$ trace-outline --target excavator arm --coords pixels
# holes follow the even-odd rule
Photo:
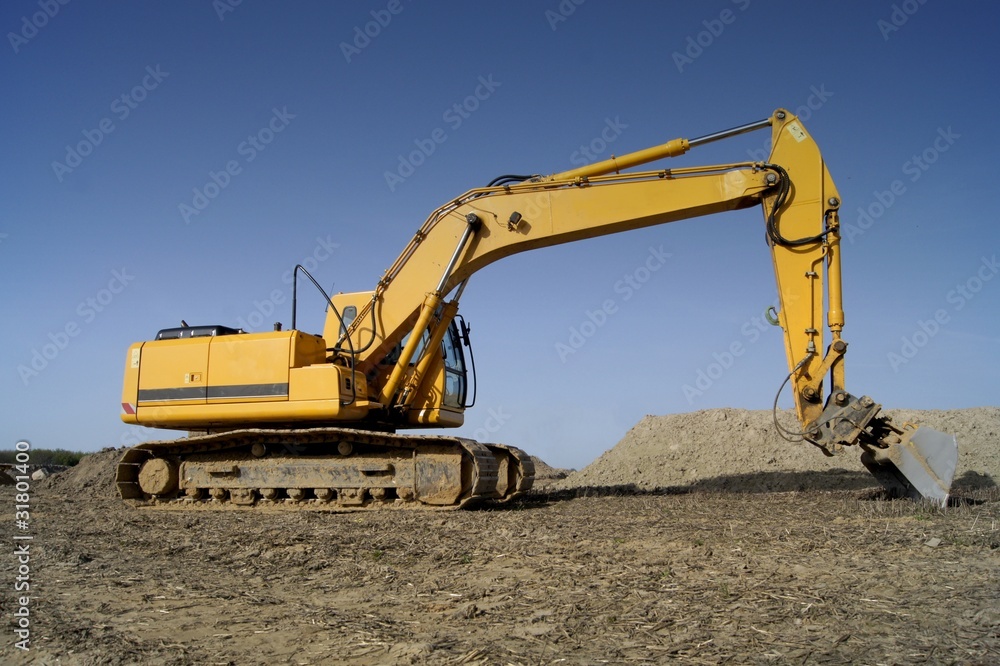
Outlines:
[[[479,269],[514,253],[731,210],[761,206],[781,304],[776,317],[783,331],[793,398],[801,430],[774,424],[785,438],[809,441],[831,456],[843,446],[859,445],[864,451],[863,462],[892,491],[946,501],[958,454],[954,438],[925,428],[897,427],[879,413],[881,406],[867,396],[854,396],[846,390],[839,218],[841,200],[817,145],[796,117],[780,108],[770,118],[696,139],[676,139],[665,144],[549,176],[507,177],[494,186],[471,190],[434,211],[387,272],[346,331],[332,317],[327,321],[326,340],[339,340],[336,349],[343,351],[348,336],[357,352],[347,362],[369,377],[393,350],[396,360],[378,388],[376,408],[398,416],[417,411],[433,389],[428,369],[451,322],[468,279]],[[768,161],[648,171],[624,170],[683,153],[698,145],[763,128],[772,130],[772,150]]]
[[[762,210],[780,301],[775,321],[782,327],[798,427],[775,426],[786,439],[809,441],[830,455],[845,446],[860,446],[864,463],[890,490],[946,502],[958,454],[954,438],[929,429],[893,425],[872,398],[849,394],[845,382],[839,215],[840,197],[814,141],[794,115],[780,109],[767,119],[694,139],[681,139],[553,175],[505,176],[447,202],[431,214],[371,291],[333,295],[322,336],[296,330],[294,304],[291,329],[252,333],[222,325],[162,329],[154,339],[132,344],[126,357],[121,418],[127,423],[200,432],[179,440],[142,443],[126,451],[115,473],[120,496],[144,506],[232,505],[252,506],[259,502],[360,510],[391,504],[451,508],[517,497],[531,488],[534,464],[520,449],[457,437],[399,434],[396,429],[459,426],[464,421],[466,370],[460,343],[468,341],[467,328],[453,323],[470,276],[489,264],[519,252],[754,206]],[[767,161],[655,170],[632,170],[719,139],[770,128],[773,148]]]

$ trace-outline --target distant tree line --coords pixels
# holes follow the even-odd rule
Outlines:
[[[86,453],[70,451],[62,449],[31,449],[29,464],[34,466],[39,465],[48,465],[75,466]],[[16,451],[10,450],[11,451],[2,450],[0,453],[0,464],[7,463],[16,463]]]

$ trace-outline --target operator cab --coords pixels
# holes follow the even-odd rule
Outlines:
[[[443,360],[444,369],[443,406],[448,408],[461,410],[469,406],[466,402],[468,391],[467,366],[462,347],[464,342],[469,346],[468,337],[463,335],[458,322],[453,320],[441,344],[440,354]],[[409,334],[378,364],[383,368],[390,368],[396,364],[409,338]],[[423,354],[425,346],[431,334],[426,330],[410,364],[411,368]],[[345,315],[345,323],[349,323]]]

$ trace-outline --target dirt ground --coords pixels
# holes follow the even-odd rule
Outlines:
[[[686,484],[659,483],[660,490],[576,482],[583,473],[543,481],[532,495],[505,507],[431,513],[403,510],[357,513],[271,511],[146,511],[130,508],[114,497],[112,472],[119,450],[89,455],[79,466],[34,485],[29,531],[14,528],[14,487],[0,487],[0,537],[8,546],[0,556],[1,663],[55,664],[487,664],[714,663],[1000,664],[1000,492],[993,481],[998,470],[961,468],[954,499],[947,508],[885,498],[872,481],[852,470],[787,472],[786,480],[807,490],[773,490],[768,468],[756,472],[744,461],[727,470],[725,483],[691,477]],[[11,553],[14,534],[30,534],[30,652],[15,649],[16,559]],[[985,447],[1000,452],[994,424],[999,409],[978,425]],[[718,409],[700,418],[719,419]]]

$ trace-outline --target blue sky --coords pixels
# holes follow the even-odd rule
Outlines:
[[[1000,8],[993,2],[866,2],[806,3],[723,0],[696,3],[561,1],[485,3],[394,1],[326,3],[231,0],[148,3],[12,0],[0,6],[0,85],[4,122],[0,127],[0,259],[6,302],[0,369],[4,405],[0,448],[27,438],[37,447],[95,450],[154,437],[119,422],[121,378],[128,344],[185,321],[269,328],[272,321],[290,322],[290,287],[283,277],[297,263],[307,263],[322,284],[346,291],[371,289],[431,209],[503,173],[550,173],[679,137],[694,137],[766,117],[778,106],[797,111],[821,147],[843,199],[845,290],[848,389],[896,408],[953,408],[999,404],[1000,229],[989,193],[996,169]],[[522,254],[490,266],[472,279],[461,306],[472,327],[481,387],[461,434],[518,445],[556,465],[582,467],[612,446],[643,416],[721,407],[768,408],[787,370],[779,330],[756,325],[775,294],[762,217],[751,209]],[[673,165],[700,165],[760,159],[769,137],[759,132],[693,150]],[[671,254],[628,299],[616,285],[643,266],[652,251]],[[323,304],[307,292],[300,301],[299,328],[320,332]],[[592,333],[572,355],[557,351],[583,329]],[[609,298],[615,306],[598,327],[585,325]],[[725,356],[736,341],[744,353]]]

